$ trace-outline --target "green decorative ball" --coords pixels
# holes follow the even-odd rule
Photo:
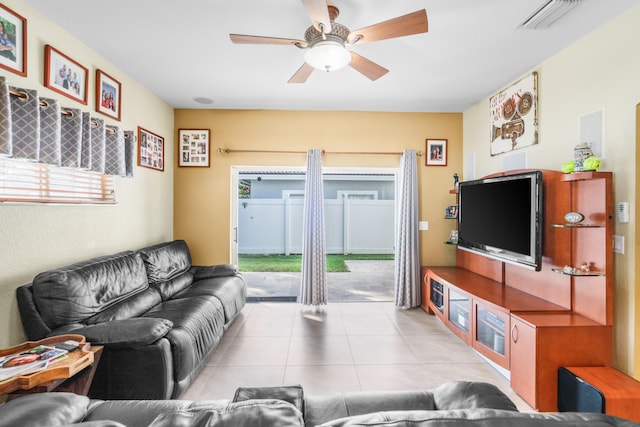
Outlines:
[[[600,166],[601,164],[601,160],[597,157],[593,156],[584,160],[583,165],[584,169],[588,171],[593,171],[597,170]]]
[[[561,167],[561,171],[568,174],[573,172],[575,167],[575,163],[573,160],[564,161]]]

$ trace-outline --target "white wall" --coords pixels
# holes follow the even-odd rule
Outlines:
[[[24,340],[15,295],[16,286],[30,281],[39,272],[96,256],[127,249],[133,249],[171,239],[173,234],[173,218],[174,112],[170,106],[73,37],[49,21],[21,0],[5,0],[4,4],[28,20],[28,76],[24,78],[2,69],[0,74],[6,77],[10,85],[39,90],[39,95],[60,99],[62,107],[80,108],[106,120],[108,124],[118,125],[127,130],[137,130],[137,125],[165,137],[165,171],[161,172],[135,166],[134,179],[116,178],[117,206],[55,206],[33,205],[0,205],[0,348],[18,344]],[[49,44],[89,69],[89,103],[85,106],[45,88],[42,83],[44,74],[44,47]],[[94,107],[95,75],[96,69],[101,69],[122,83],[122,121],[118,122],[96,113]]]
[[[579,118],[600,109],[604,110],[605,135],[604,139],[605,153],[601,170],[614,171],[614,202],[627,201],[631,203],[631,211],[637,208],[634,197],[636,182],[635,109],[640,100],[640,6],[636,6],[629,11],[615,19],[537,67],[539,93],[539,145],[514,152],[520,154],[525,152],[527,168],[559,169],[563,161],[572,159],[574,146],[579,143]],[[625,255],[615,255],[615,314],[614,337],[614,366],[628,373],[632,373],[634,360],[634,330],[636,317],[634,304],[635,292],[634,261],[635,253],[635,223],[621,224],[616,221],[614,234],[626,237]],[[489,152],[490,123],[489,118],[489,97],[464,112],[463,124],[463,161],[475,156],[476,177],[503,170],[503,161],[508,155],[490,157]],[[469,164],[465,164],[465,170],[472,170]],[[512,82],[505,82],[505,88]]]

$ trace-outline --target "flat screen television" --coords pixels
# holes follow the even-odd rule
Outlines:
[[[541,170],[461,182],[459,182],[458,207],[458,248],[480,254],[495,259],[539,271],[541,269],[543,226],[543,188]]]

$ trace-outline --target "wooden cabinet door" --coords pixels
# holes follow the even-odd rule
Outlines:
[[[509,353],[510,341],[509,333],[510,331],[510,316],[508,311],[479,303],[474,300],[473,305],[473,322],[474,327],[472,340],[474,349],[495,363],[509,371],[510,351]]]
[[[536,409],[536,380],[537,362],[536,358],[537,350],[537,333],[536,328],[530,326],[520,320],[517,317],[511,316],[510,345],[510,379],[511,387],[530,405]]]

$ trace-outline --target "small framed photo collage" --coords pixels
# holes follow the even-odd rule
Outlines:
[[[179,167],[210,167],[210,129],[180,129],[178,138],[179,156]]]
[[[138,126],[138,139],[139,143],[138,164],[140,166],[162,171],[164,171],[164,138]]]

